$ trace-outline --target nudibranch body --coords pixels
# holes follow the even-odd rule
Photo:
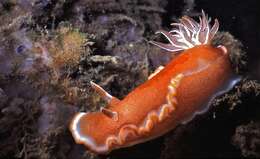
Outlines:
[[[181,23],[173,24],[178,27],[170,32],[160,31],[169,41],[170,45],[152,41],[152,43],[166,50],[173,52],[185,50],[180,53],[171,61],[165,67],[161,66],[152,74],[146,82],[139,86],[131,92],[122,100],[117,99],[106,92],[99,86],[91,81],[91,85],[108,103],[108,107],[102,108],[99,112],[87,113],[77,113],[71,122],[70,129],[77,144],[83,144],[88,147],[91,151],[102,154],[118,148],[125,147],[144,142],[162,135],[175,128],[179,124],[187,122],[195,115],[202,112],[205,108],[206,104],[219,89],[229,81],[232,71],[227,50],[224,46],[214,47],[209,44],[218,30],[219,24],[217,19],[212,27],[209,26],[209,22],[203,11],[199,23],[190,18],[185,16],[180,19]]]

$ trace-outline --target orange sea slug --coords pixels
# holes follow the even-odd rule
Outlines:
[[[137,144],[160,136],[173,129],[179,124],[185,123],[192,119],[197,114],[201,113],[207,109],[209,101],[219,93],[231,88],[235,82],[231,80],[232,72],[231,66],[227,49],[223,46],[215,47],[211,45],[211,41],[218,30],[219,24],[217,19],[212,27],[209,26],[209,21],[202,10],[202,16],[199,24],[189,17],[185,16],[180,19],[180,23],[173,23],[177,27],[170,32],[162,31],[157,32],[163,34],[171,43],[167,44],[152,41],[151,43],[171,52],[184,51],[179,54],[164,67],[159,67],[149,78],[146,82],[139,86],[131,92],[122,100],[117,99],[106,92],[99,86],[91,81],[91,85],[108,103],[108,107],[102,108],[99,112],[87,113],[77,113],[71,122],[70,129],[77,144],[83,144],[89,149],[97,153],[107,153],[112,150]]]

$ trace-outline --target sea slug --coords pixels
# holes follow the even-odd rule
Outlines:
[[[148,80],[129,93],[124,99],[120,100],[112,96],[92,81],[91,85],[109,104],[98,112],[87,113],[81,112],[76,114],[72,120],[70,126],[70,130],[77,144],[83,144],[91,151],[101,154],[108,153],[112,150],[133,145],[147,141],[162,135],[173,129],[178,125],[190,121],[194,116],[207,110],[209,101],[218,94],[230,88],[235,84],[232,80],[232,71],[227,48],[224,46],[213,47],[211,42],[219,27],[219,23],[216,18],[212,27],[209,24],[210,21],[202,10],[202,15],[199,23],[187,16],[182,17],[179,23],[172,23],[175,27],[171,32],[161,31],[157,32],[164,35],[168,39],[169,44],[151,41],[151,43],[173,53],[178,53],[176,57],[169,62],[166,66],[161,66],[150,76]]]

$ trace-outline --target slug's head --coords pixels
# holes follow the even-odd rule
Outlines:
[[[156,33],[160,33],[166,37],[170,43],[169,44],[165,44],[160,42],[151,41],[151,43],[163,49],[168,51],[173,52],[184,50],[192,48],[197,45],[201,45],[210,44],[219,27],[219,23],[217,19],[216,18],[214,24],[211,28],[210,23],[211,19],[206,16],[203,10],[202,11],[202,15],[199,19],[199,23],[197,22],[193,19],[187,16],[183,16],[180,20],[180,23],[172,23],[171,25],[175,26],[175,28],[169,32],[161,30]]]

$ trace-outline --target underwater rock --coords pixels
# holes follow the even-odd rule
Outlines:
[[[245,157],[250,157],[256,158],[260,157],[260,125],[259,121],[257,122],[253,122],[253,121],[247,124],[238,126],[232,139],[232,143],[241,150],[242,155]]]
[[[60,101],[50,100],[47,96],[40,98],[40,104],[41,114],[38,120],[38,132],[42,135],[51,130],[52,129],[54,130],[58,127],[66,126],[69,121],[70,117],[76,110],[75,106],[69,105],[67,105]]]
[[[0,109],[5,106],[3,105],[7,102],[8,98],[8,97],[3,90],[3,89],[0,88]]]
[[[39,108],[35,107],[35,103],[27,99],[28,100],[26,100],[22,98],[13,98],[9,97],[12,102],[10,103],[6,103],[4,108],[1,109],[0,116],[0,127],[1,129],[0,134],[1,138],[0,149],[1,149],[0,158],[8,158],[11,156],[13,156],[17,158],[21,157],[27,154],[27,152],[25,152],[28,148],[29,143],[33,140],[33,136],[35,135],[35,131],[34,130],[36,129],[35,120],[36,119],[39,112]]]

